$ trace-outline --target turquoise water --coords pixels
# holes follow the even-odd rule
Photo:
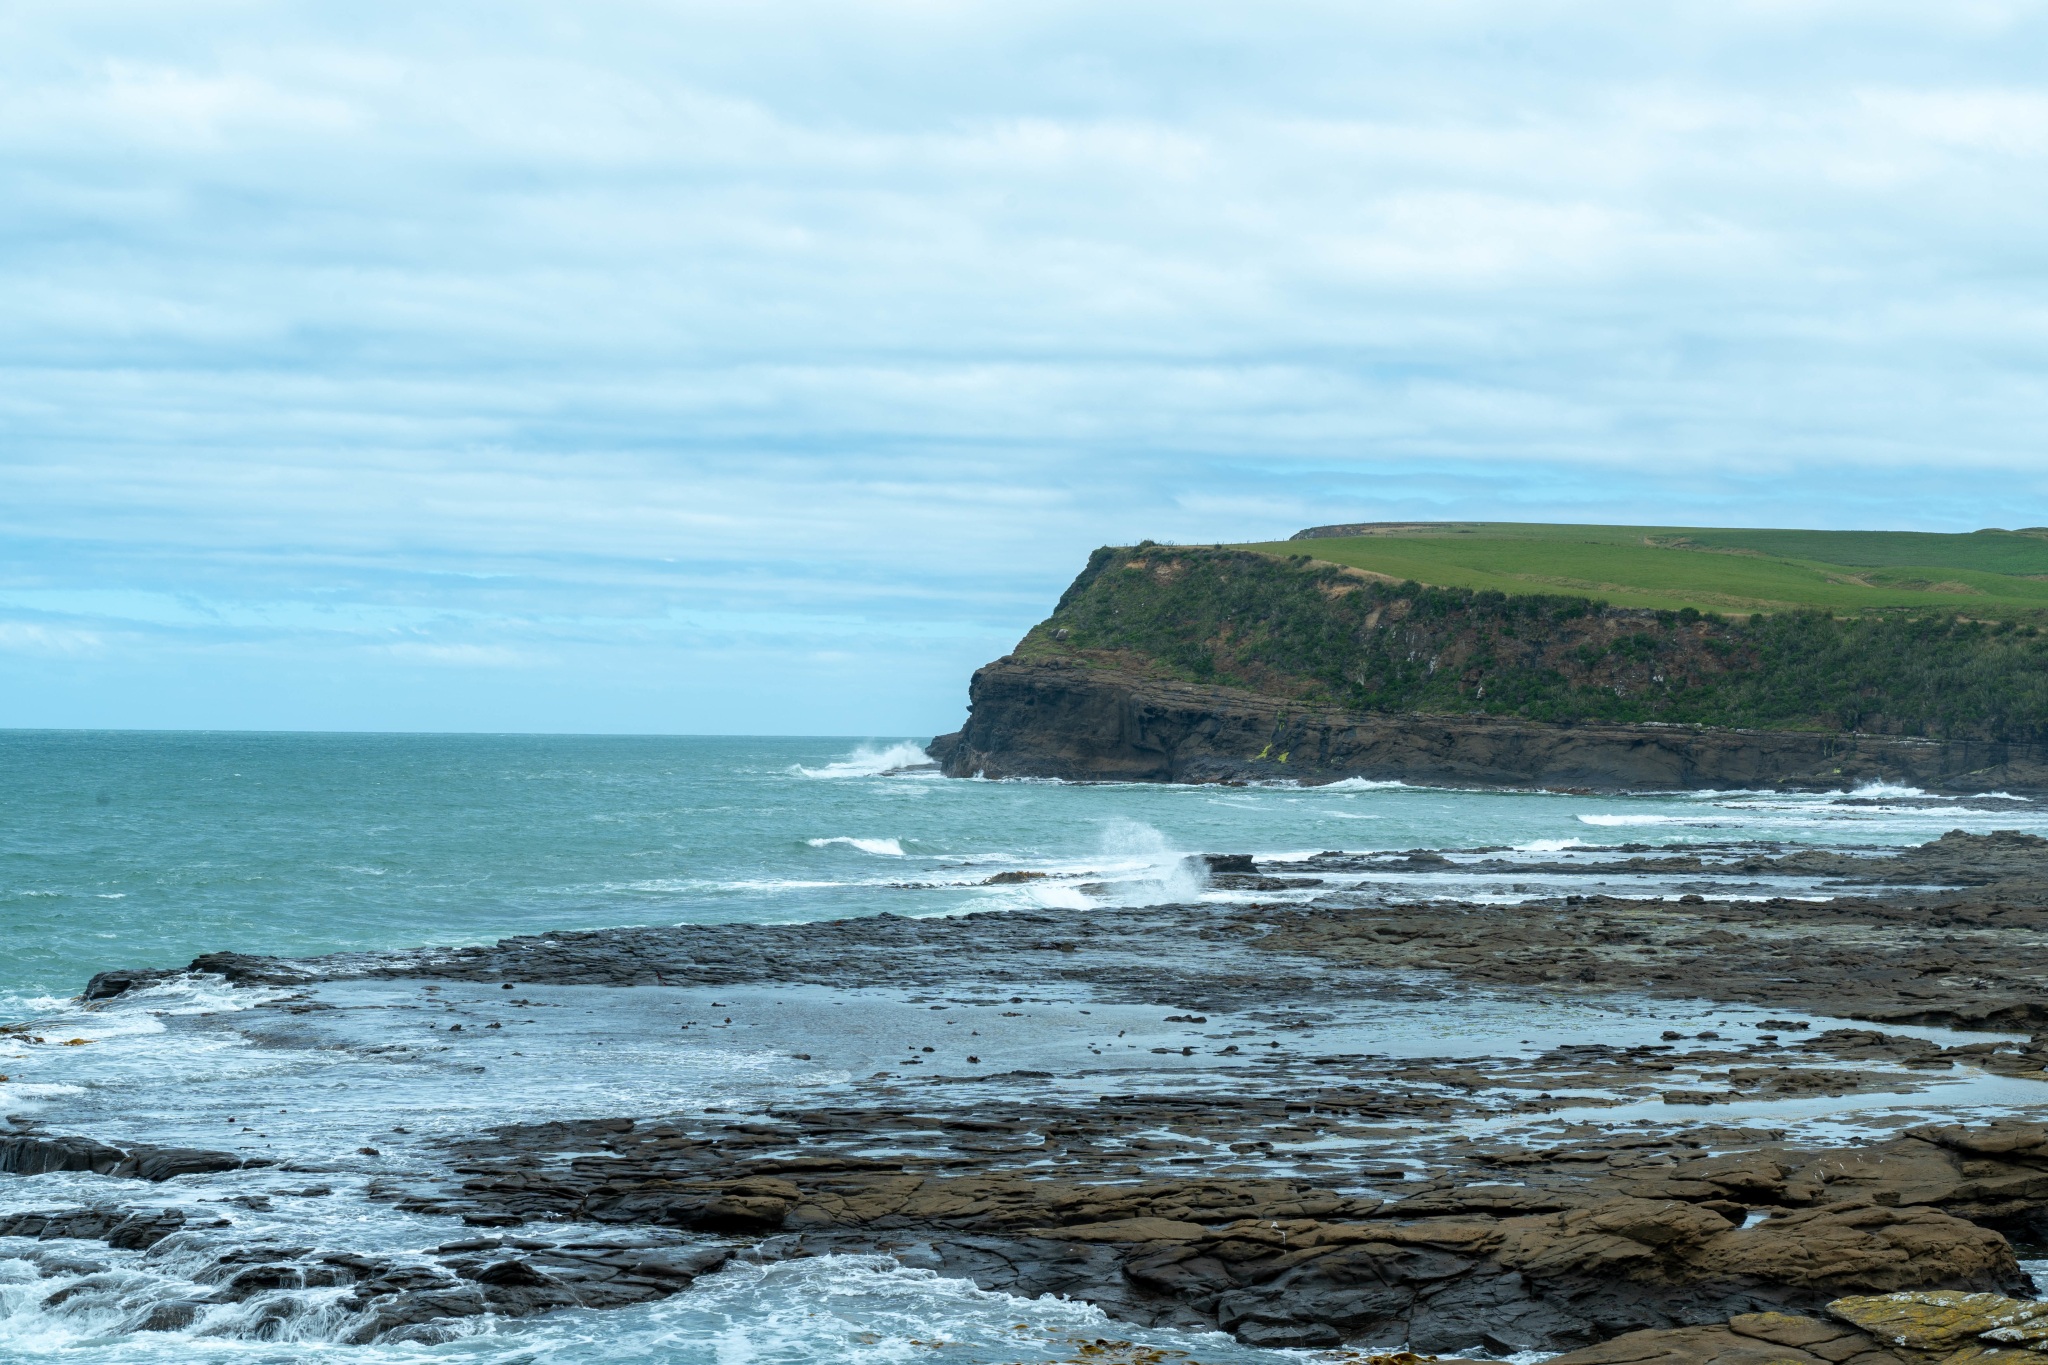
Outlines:
[[[927,914],[1019,904],[1089,905],[1070,885],[995,888],[899,884],[971,882],[1011,868],[1137,876],[1131,895],[1166,900],[1178,854],[1501,846],[1561,848],[1751,838],[1847,843],[1914,843],[1950,828],[2042,827],[2032,804],[1985,812],[1891,790],[1894,805],[1842,807],[1821,798],[1747,794],[1615,797],[1446,791],[1354,782],[1313,789],[987,783],[888,770],[923,761],[916,740],[0,731],[0,1001],[70,995],[102,967],[173,966],[218,949],[283,955],[490,941],[510,934],[627,924],[792,921],[881,913]]]
[[[234,1209],[235,1237],[338,1249],[407,1252],[446,1240],[449,1220],[405,1215],[360,1197],[371,1179],[412,1163],[406,1144],[511,1118],[749,1109],[794,1092],[824,1097],[849,1086],[854,1068],[822,1069],[771,1037],[682,1044],[664,1022],[688,993],[587,990],[588,1034],[563,1026],[481,1066],[443,1046],[408,1055],[351,1047],[264,1047],[234,1024],[267,994],[185,979],[88,1011],[69,1000],[94,970],[179,964],[212,949],[287,955],[486,941],[518,933],[627,924],[798,921],[872,914],[937,915],[1010,906],[1066,908],[1256,897],[1204,887],[1183,862],[1189,852],[1516,848],[1598,865],[1619,845],[1741,840],[1897,846],[1956,828],[2042,830],[2048,821],[2027,801],[1981,809],[1888,788],[1835,797],[1712,792],[1608,797],[1415,789],[1387,783],[1241,788],[952,781],[921,768],[920,740],[4,732],[0,745],[0,1020],[36,1018],[35,1032],[91,1045],[31,1047],[0,1038],[0,1110],[106,1140],[217,1143],[236,1130],[222,1115],[277,1111],[247,1141],[327,1174],[333,1198],[293,1198],[305,1175],[184,1177],[160,1187],[80,1175],[0,1178],[0,1212],[82,1201],[185,1206],[273,1189],[274,1209]],[[1021,1301],[872,1258],[832,1257],[711,1276],[690,1292],[645,1308],[468,1322],[452,1342],[341,1346],[339,1291],[300,1291],[270,1336],[255,1331],[268,1300],[216,1306],[189,1331],[134,1332],[148,1304],[205,1294],[213,1246],[165,1244],[146,1254],[68,1243],[56,1249],[106,1265],[87,1294],[44,1306],[81,1276],[37,1265],[43,1247],[0,1241],[0,1365],[60,1358],[93,1365],[300,1361],[726,1365],[782,1363],[979,1365],[1068,1359],[1097,1336],[1181,1350],[1211,1365],[1271,1365],[1300,1356],[1115,1324],[1081,1304]],[[404,1007],[318,1017],[395,1038],[438,986],[331,987],[341,1007],[395,992]],[[1418,891],[1504,901],[1553,889],[1484,868],[1475,853],[1450,875],[1413,876]],[[1433,1037],[1483,1003],[1423,1005]],[[1762,879],[1735,894],[1813,894],[1815,888]],[[1418,1027],[1390,1005],[1376,1008],[1374,1028]],[[1046,872],[1025,884],[983,885],[996,872]],[[768,984],[724,999],[770,1002]],[[373,1136],[382,1156],[354,1155]]]

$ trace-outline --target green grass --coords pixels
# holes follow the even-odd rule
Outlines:
[[[1248,544],[1236,548],[1283,556],[1302,554],[1407,581],[1477,591],[1586,595],[1623,607],[1772,613],[1816,609],[1844,615],[1877,612],[1952,612],[1983,619],[2036,619],[2048,612],[2048,533],[1991,531],[1952,535],[1898,532],[1595,526],[1477,522],[1422,525],[1349,537]]]

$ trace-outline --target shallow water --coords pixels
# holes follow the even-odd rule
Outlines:
[[[903,1064],[910,1033],[947,1027],[903,992],[756,987],[683,990],[523,987],[513,1002],[467,987],[355,981],[317,988],[333,1011],[287,1019],[252,1007],[267,994],[182,981],[87,1013],[68,1001],[93,971],[112,966],[172,966],[211,949],[285,954],[475,942],[542,930],[628,924],[799,921],[878,913],[936,914],[1024,905],[1089,906],[1079,873],[1110,882],[1112,902],[1200,898],[1184,853],[1514,847],[1599,861],[1603,847],[1742,840],[1899,846],[1956,828],[2044,830],[2048,813],[2018,800],[1989,809],[1873,788],[1859,801],[1746,793],[1599,797],[1447,791],[1355,782],[1311,789],[961,782],[899,769],[921,755],[893,740],[10,733],[0,735],[9,783],[0,796],[0,1018],[35,1018],[52,1044],[29,1050],[0,1039],[0,1108],[109,1141],[234,1147],[306,1168],[142,1186],[81,1175],[0,1181],[0,1211],[99,1201],[180,1206],[232,1218],[232,1235],[337,1249],[422,1251],[454,1236],[450,1222],[362,1201],[366,1183],[424,1170],[417,1143],[513,1119],[754,1109],[793,1096],[825,1097],[872,1068]],[[643,1308],[479,1323],[474,1334],[438,1345],[341,1346],[340,1291],[292,1290],[217,1309],[179,1333],[132,1332],[147,1305],[201,1293],[210,1251],[191,1233],[144,1254],[92,1243],[0,1243],[0,1361],[472,1361],[844,1362],[1065,1360],[1096,1337],[1182,1351],[1209,1363],[1288,1359],[1214,1338],[1130,1329],[1074,1303],[1023,1302],[864,1257],[724,1271],[685,1295]],[[1664,1002],[1524,1002],[1511,1017],[1480,995],[1396,1006],[1379,1002],[1316,1028],[1317,1049],[1390,1055],[1525,1055],[1564,1041],[1647,1041],[1671,1023],[1747,1025],[1749,1013]],[[1190,1030],[1065,985],[1036,990],[1012,1020],[971,1024],[991,1065],[1076,1071],[1075,1095],[1190,1083],[1179,1059],[1149,1049],[1265,1026],[1249,1015]],[[1959,1083],[1901,1074],[1922,1092],[1719,1107],[1703,1117],[1881,1128],[1907,1114],[2028,1102],[2027,1083],[1965,1073]],[[1542,891],[1479,872],[1405,880],[1434,891],[1502,900]],[[454,1041],[446,1018],[487,1015],[504,1028]],[[1056,874],[1036,884],[981,886],[988,875],[1019,869]],[[53,1250],[107,1267],[47,1274]],[[208,1203],[268,1190],[272,1209]],[[1778,878],[1750,894],[1817,893]],[[86,1288],[54,1308],[42,1300],[79,1283]]]

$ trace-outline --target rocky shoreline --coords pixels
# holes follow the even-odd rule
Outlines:
[[[977,669],[970,684],[970,719],[961,731],[934,739],[928,752],[948,776],[1186,783],[1291,780],[1314,784],[1356,777],[1436,786],[1581,788],[1608,791],[1770,788],[1797,791],[1839,791],[1878,781],[1952,793],[2048,791],[2048,752],[2041,745],[1811,731],[1721,730],[1688,725],[1530,722],[1498,717],[1371,713],[1154,676],[1137,659],[1011,656]]]
[[[165,1022],[285,1054],[317,1049],[403,1068],[465,1056],[501,1068],[580,1018],[616,1033],[638,1027],[597,999],[650,1002],[676,1038],[747,1036],[844,1069],[846,1080],[693,1109],[498,1125],[426,1140],[341,1138],[326,1164],[275,1163],[258,1148],[109,1144],[13,1117],[0,1137],[0,1174],[95,1176],[102,1202],[0,1215],[0,1232],[75,1268],[78,1245],[207,1247],[206,1301],[345,1285],[350,1341],[442,1341],[464,1318],[643,1303],[681,1292],[722,1265],[851,1253],[878,1255],[1022,1296],[1062,1294],[1137,1324],[1229,1331],[1247,1345],[1470,1353],[1569,1352],[1568,1365],[1705,1360],[1971,1365],[1991,1352],[2040,1365],[2048,1340],[1984,1340],[2036,1293],[2022,1260],[2048,1251],[2048,840],[1955,833],[1913,850],[1858,853],[1703,844],[1584,861],[1507,852],[1325,853],[1290,862],[1206,859],[1215,883],[1288,899],[905,919],[562,932],[470,948],[291,960],[213,953],[181,969],[107,970],[84,993],[101,1010],[133,1009],[195,972],[251,992],[257,1007]],[[244,1239],[241,1212],[271,1202],[345,1197],[445,1223],[449,1235],[402,1257]],[[1431,894],[1430,878],[1447,871],[1572,890],[1502,905]],[[1949,1325],[1887,1334],[1861,1300],[1903,1293]],[[241,1191],[220,1204],[170,1209],[120,1192],[184,1187],[203,1177]],[[1755,898],[1716,888],[1801,877],[1833,894]],[[1663,1002],[1712,1003],[1713,1027],[1674,1030]],[[1500,1041],[1471,1021],[1505,1019],[1532,1038]]]

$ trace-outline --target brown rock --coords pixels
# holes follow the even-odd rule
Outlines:
[[[1602,1344],[1552,1357],[1545,1365],[1780,1365],[1823,1365],[1822,1358],[1794,1348],[1738,1334],[1725,1327],[1707,1326],[1672,1329],[1656,1329],[1629,1333]]]
[[[2009,1243],[1999,1234],[1935,1210],[1833,1205],[1774,1218],[1751,1230],[1725,1233],[1711,1240],[1690,1262],[1697,1275],[1749,1274],[1776,1283],[1811,1288],[1858,1288],[1884,1292],[1949,1285],[1973,1288],[2016,1284],[2024,1279]]]
[[[1683,1284],[1711,1278],[1745,1276],[1794,1287],[1881,1291],[1957,1286],[1969,1289],[2013,1285],[2024,1279],[2009,1244],[1998,1234],[1931,1209],[1892,1209],[1869,1204],[1839,1205],[1795,1212],[1744,1231],[1711,1210],[1692,1203],[1624,1198],[1546,1218],[1515,1219],[1501,1225],[1498,1258],[1506,1266],[1539,1276],[1620,1274],[1643,1284]]]
[[[1024,1229],[1024,1235],[1064,1241],[1119,1243],[1191,1242],[1210,1236],[1210,1232],[1199,1224],[1149,1217],[1142,1217],[1064,1227]],[[1268,1249],[1260,1246],[1259,1253],[1264,1254]]]
[[[1733,1229],[1729,1221],[1712,1212],[1681,1201],[1656,1201],[1626,1198],[1543,1218],[1516,1219],[1502,1225],[1498,1259],[1506,1266],[1539,1276],[1595,1275],[1621,1272],[1630,1278],[1655,1282],[1679,1282],[1692,1277],[1683,1270],[1684,1253],[1703,1247],[1710,1238]]]
[[[1844,1362],[1870,1357],[1863,1365],[1873,1365],[1879,1361],[1889,1362],[1894,1358],[1883,1352],[1876,1342],[1865,1333],[1827,1319],[1772,1312],[1739,1315],[1729,1320],[1728,1328],[1737,1334],[1799,1349],[1831,1362]]]

